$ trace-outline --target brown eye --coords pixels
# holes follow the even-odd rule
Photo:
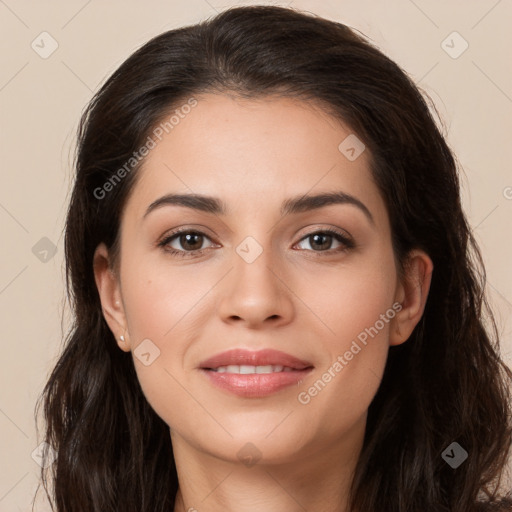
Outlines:
[[[203,235],[196,233],[188,233],[186,234],[180,234],[177,239],[180,243],[183,248],[191,250],[196,250],[200,249],[203,243]]]
[[[204,249],[203,245],[205,240],[210,240],[204,233],[190,230],[186,231],[182,231],[170,235],[164,238],[159,244],[165,250],[173,254],[185,255],[187,253],[193,253],[200,252]]]
[[[333,236],[331,235],[321,233],[317,233],[309,236],[308,238],[310,242],[310,247],[323,250],[330,249],[333,241]]]
[[[338,232],[333,230],[322,230],[308,235],[301,240],[301,244],[304,241],[308,241],[310,247],[306,250],[312,250],[315,252],[325,252],[331,250],[342,250],[355,247],[353,241],[344,234]],[[337,247],[332,248],[333,241],[338,243]]]

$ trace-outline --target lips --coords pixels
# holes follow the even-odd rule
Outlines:
[[[260,350],[256,352],[242,349],[234,349],[216,355],[200,363],[200,368],[214,370],[220,367],[237,366],[280,366],[294,370],[303,370],[313,366],[310,362],[299,359],[289,354],[279,351],[271,349]]]
[[[198,368],[211,384],[229,393],[246,398],[260,398],[273,394],[282,389],[299,383],[313,370],[313,366],[310,362],[299,359],[286,353],[270,349],[262,350],[256,352],[242,349],[236,349],[218,354],[202,362]]]

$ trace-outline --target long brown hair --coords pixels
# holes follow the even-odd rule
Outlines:
[[[119,67],[91,100],[79,126],[75,181],[65,227],[66,284],[75,319],[64,348],[42,394],[46,441],[59,453],[49,470],[42,470],[42,482],[58,512],[169,512],[173,509],[178,483],[168,425],[151,409],[139,385],[131,354],[120,351],[103,317],[93,272],[93,251],[102,241],[113,250],[118,248],[120,215],[143,160],[131,168],[104,194],[97,192],[131,159],[163,117],[191,97],[202,92],[227,92],[250,98],[262,98],[269,94],[314,100],[351,128],[370,150],[372,174],[385,201],[391,222],[394,251],[401,265],[412,248],[424,249],[435,265],[425,313],[407,343],[391,348],[382,382],[369,408],[364,444],[352,484],[351,508],[360,512],[472,512],[494,502],[511,507],[512,497],[500,496],[500,486],[511,444],[510,370],[500,358],[498,332],[484,296],[485,275],[481,258],[461,206],[457,164],[424,97],[407,74],[363,37],[344,25],[292,9],[268,6],[234,7],[205,22],[160,34],[138,50]],[[457,469],[450,468],[441,453],[455,441],[468,453],[468,459]]]

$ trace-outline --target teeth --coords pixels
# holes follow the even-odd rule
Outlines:
[[[221,373],[249,374],[264,374],[280,372],[286,372],[295,371],[289,367],[285,367],[281,365],[267,365],[263,366],[243,365],[229,365],[227,366],[222,366],[211,370]]]
[[[271,373],[274,371],[278,371],[273,369],[272,365],[267,365],[265,366],[261,366],[249,367],[252,369],[253,367],[255,371],[254,372],[252,371],[249,373],[259,373],[257,374]]]

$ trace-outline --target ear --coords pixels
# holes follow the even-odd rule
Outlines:
[[[404,343],[410,336],[423,315],[430,287],[433,268],[433,263],[429,256],[423,251],[417,250],[413,250],[408,255],[404,264],[404,274],[398,286],[395,300],[401,304],[401,308],[392,321],[390,332],[390,345],[398,345]]]
[[[96,284],[99,294],[102,306],[103,315],[119,347],[126,352],[130,351],[130,347],[126,321],[119,280],[115,273],[111,267],[108,250],[103,242],[96,248],[93,259],[93,266]],[[122,335],[125,341],[121,338]]]

